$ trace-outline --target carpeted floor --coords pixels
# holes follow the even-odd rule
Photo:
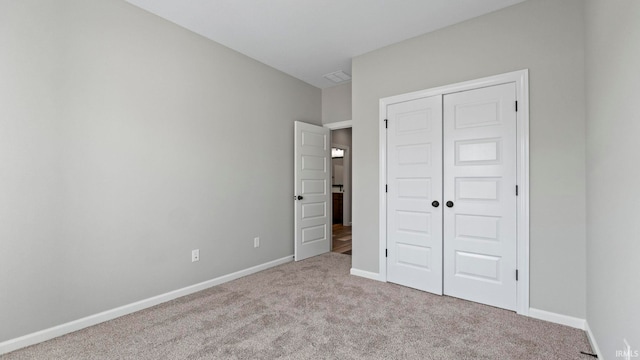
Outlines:
[[[2,356],[2,360],[31,359],[327,359],[593,359],[579,352],[590,350],[585,333],[579,330],[517,315],[512,312],[444,296],[438,296],[392,284],[378,282],[349,275],[351,256],[329,253],[309,260],[283,265],[194,294]]]

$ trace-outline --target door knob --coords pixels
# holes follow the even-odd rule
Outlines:
[[[451,201],[447,201],[446,204],[446,206],[450,208],[454,206],[454,203]]]
[[[438,206],[439,208],[439,202],[437,201],[433,201],[432,204],[432,206],[437,208]]]
[[[297,196],[297,200],[302,200],[303,198],[303,196],[299,195]]]

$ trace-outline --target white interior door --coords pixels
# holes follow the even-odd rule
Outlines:
[[[442,118],[442,97],[439,95],[395,104],[387,107],[387,240],[387,281],[442,295]]]
[[[295,231],[295,260],[297,261],[325,253],[330,251],[331,241],[331,220],[330,216],[331,196],[331,181],[330,130],[323,127],[296,121],[294,125],[295,131],[294,171]]]
[[[444,95],[444,209],[444,294],[511,310],[516,309],[516,110],[515,106],[516,94],[515,83],[494,86]]]

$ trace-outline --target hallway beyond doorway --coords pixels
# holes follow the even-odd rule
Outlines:
[[[344,254],[351,255],[352,247],[352,237],[351,226],[344,226],[341,224],[333,224],[332,231],[333,229],[332,244],[332,252],[340,253]]]

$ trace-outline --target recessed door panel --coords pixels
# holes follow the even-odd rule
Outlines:
[[[397,178],[397,185],[398,197],[402,198],[411,199],[426,199],[430,198],[431,182],[431,178]]]
[[[302,210],[302,219],[312,219],[327,216],[326,209],[326,203],[322,202],[318,202],[316,203],[312,203],[302,204],[301,208]]]
[[[301,146],[308,148],[314,148],[319,149],[323,151],[327,149],[327,135],[317,132],[313,129],[309,130],[302,130],[301,135]]]
[[[429,166],[431,159],[431,148],[430,144],[420,144],[416,145],[405,145],[397,146],[395,150],[397,155],[397,161],[398,165],[425,165]]]
[[[468,201],[498,201],[499,193],[500,178],[488,177],[476,177],[472,178],[467,177],[463,178],[455,178],[455,199],[459,201],[461,200]]]
[[[499,125],[500,123],[500,99],[486,99],[486,100],[479,102],[464,103],[456,104],[454,108],[455,113],[454,122],[455,129],[461,129],[473,127],[481,127]]]
[[[479,240],[499,241],[500,228],[499,230],[500,222],[500,217],[495,216],[456,214],[455,217],[455,238],[463,238]]]
[[[500,164],[501,154],[501,146],[500,139],[473,139],[469,140],[455,141],[456,166],[466,166],[489,165]]]
[[[406,211],[396,211],[396,217],[397,229],[401,231],[408,232],[421,233],[419,234],[429,235],[430,231],[431,223],[431,214],[426,212]]]
[[[299,192],[302,195],[326,195],[327,191],[327,181],[324,179],[300,179],[301,188]]]
[[[500,258],[495,256],[482,254],[471,253],[463,251],[455,251],[455,276],[459,278],[465,278],[480,282],[489,283],[499,283],[501,274],[500,269]]]
[[[404,244],[398,244],[396,248],[398,255],[398,265],[419,268],[416,270],[431,270],[431,266],[430,262],[432,257],[431,250],[429,247],[419,246],[415,246]]]
[[[434,120],[430,109],[421,110],[399,114],[395,120],[396,124],[395,129],[396,134],[401,135],[408,133],[415,133],[421,131],[431,131],[431,124]],[[436,121],[440,121],[437,118]]]
[[[327,239],[327,224],[322,224],[314,226],[307,227],[302,229],[302,243],[305,244],[318,241],[322,241]]]
[[[326,163],[326,158],[320,156],[304,155],[302,157],[302,170],[307,171],[315,171],[326,172],[327,168]]]

